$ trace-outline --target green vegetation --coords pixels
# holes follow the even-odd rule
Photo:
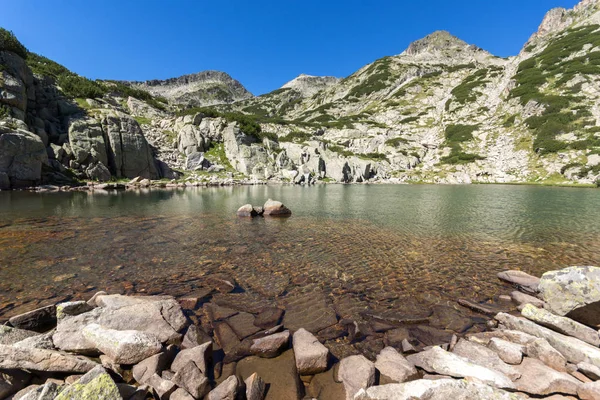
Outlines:
[[[390,70],[391,62],[391,57],[385,57],[374,62],[363,74],[370,76],[358,85],[352,88],[349,92],[347,97],[363,97],[384,89],[387,87],[387,82],[392,75]]]
[[[508,128],[514,125],[516,117],[516,115],[512,115],[512,116],[507,117],[503,123],[503,126],[506,128]]]
[[[141,124],[150,125],[152,121],[150,118],[149,118],[138,116],[134,117],[134,119],[139,123],[137,124],[143,125]]]
[[[401,124],[409,123],[418,121],[421,118],[418,116],[413,116],[405,118],[400,121]]]
[[[226,155],[223,143],[216,143],[214,141],[208,151],[204,154],[207,159],[217,163],[217,164],[221,165],[229,172],[234,172],[235,170],[231,164],[230,164],[229,160]]]
[[[490,81],[486,80],[489,70],[485,68],[479,70],[466,78],[457,86],[451,91],[451,93],[456,102],[462,105],[475,101],[480,93],[474,89],[484,85]],[[448,111],[452,100],[448,100],[445,106],[447,112]]]
[[[265,137],[262,133],[261,127],[255,116],[245,114],[237,112],[221,112],[209,107],[194,107],[179,111],[177,116],[192,115],[202,113],[206,117],[212,118],[221,117],[230,122],[236,122],[238,125],[241,131],[247,135],[254,137],[256,140],[261,141]],[[270,139],[274,138],[272,134],[268,134]]]
[[[393,147],[397,147],[402,144],[407,144],[408,142],[408,140],[402,137],[397,137],[395,138],[389,139],[385,141],[385,144]]]
[[[448,164],[464,164],[473,162],[485,158],[478,155],[463,152],[462,147],[462,143],[466,142],[473,139],[472,133],[478,129],[479,125],[447,125],[445,132],[445,145],[451,148],[451,152],[447,157],[442,157],[441,162]]]
[[[280,143],[281,142],[303,142],[311,139],[312,138],[312,134],[304,132],[298,131],[293,131],[288,134],[284,136],[279,138]]]
[[[0,51],[10,51],[18,55],[24,59],[28,58],[28,51],[24,45],[20,43],[20,42],[12,32],[0,27]]]
[[[553,153],[566,149],[581,148],[583,143],[570,144],[556,139],[560,134],[581,131],[589,122],[589,110],[577,105],[582,99],[573,95],[578,92],[577,87],[568,89],[566,94],[546,94],[550,92],[559,93],[564,90],[563,86],[577,76],[600,75],[600,51],[595,51],[573,59],[567,59],[574,54],[581,51],[586,44],[591,44],[593,48],[600,46],[600,38],[599,25],[591,25],[569,30],[563,36],[552,41],[542,52],[520,64],[516,75],[517,87],[511,91],[510,97],[519,98],[522,106],[533,100],[545,106],[544,111],[540,116],[534,116],[524,120],[528,127],[536,135],[533,144],[534,150],[541,154]],[[540,88],[548,84],[543,93]]]

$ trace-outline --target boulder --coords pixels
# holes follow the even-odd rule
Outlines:
[[[166,351],[160,353],[152,356],[136,364],[132,369],[132,374],[135,380],[139,383],[144,384],[155,374],[159,375],[170,366],[175,356],[175,346],[169,346]]]
[[[104,135],[101,124],[95,118],[87,116],[78,116],[71,118],[68,122],[68,132],[70,148],[72,152],[75,161],[81,165],[87,165],[99,162],[106,166],[109,166],[106,145],[104,139]]]
[[[175,384],[169,380],[163,378],[157,374],[153,374],[147,381],[146,384],[152,387],[158,396],[159,400],[169,400],[171,395],[174,393],[177,388]]]
[[[533,296],[523,293],[519,291],[513,291],[510,296],[512,300],[520,306],[527,304],[531,304],[539,308],[543,308],[545,303],[544,301]]]
[[[82,400],[86,399],[103,400],[122,400],[118,387],[107,372],[100,365],[83,376],[77,381],[71,385],[67,386],[54,400]]]
[[[522,360],[524,349],[523,345],[518,344],[507,341],[499,338],[491,338],[488,345],[489,348],[497,353],[499,356],[505,363],[513,365],[520,364]]]
[[[200,328],[195,325],[190,325],[184,336],[181,346],[182,349],[192,348],[210,341],[213,339]]]
[[[268,199],[266,203],[264,204],[263,209],[263,215],[268,216],[291,216],[292,212],[284,205],[280,202],[272,199]]]
[[[577,390],[581,382],[566,373],[559,372],[547,366],[540,361],[535,359],[526,357],[520,365],[515,367],[521,374],[521,378],[515,382],[518,390],[533,395],[567,394],[576,395]]]
[[[237,216],[242,217],[255,217],[258,215],[251,204],[247,204],[242,206],[237,210]]]
[[[246,400],[263,400],[265,392],[266,386],[264,381],[260,377],[257,373],[254,373],[248,377],[244,382],[246,387]]]
[[[453,353],[462,357],[470,361],[475,364],[480,365],[499,372],[512,380],[514,380],[520,377],[520,375],[516,369],[503,361],[496,352],[484,346],[461,338],[454,347]]]
[[[4,345],[0,345],[0,369],[17,369],[48,372],[55,372],[76,373],[87,372],[97,366],[98,364],[86,358],[64,354],[56,351],[41,349],[34,349]]]
[[[42,332],[56,324],[56,309],[54,305],[50,305],[27,312],[10,318],[9,323],[14,327],[22,329]]]
[[[29,337],[13,344],[14,347],[33,348],[53,350],[56,350],[52,338],[53,331],[48,331],[50,332],[38,335]]]
[[[418,377],[418,373],[414,365],[413,365],[402,355],[398,351],[392,347],[385,347],[378,355],[375,363],[375,367],[380,373],[380,384],[393,383],[400,383],[415,379]]]
[[[415,354],[407,356],[407,359],[416,366],[428,372],[455,377],[471,377],[476,378],[485,383],[495,387],[513,389],[514,385],[508,377],[497,371],[471,362],[465,358],[452,353],[447,352],[439,347],[435,346],[428,350]]]
[[[543,299],[548,305],[551,311],[561,316],[566,316],[589,326],[600,327],[600,268],[589,266],[575,266],[560,270],[547,272],[541,278],[539,287],[540,293]]]
[[[206,395],[210,390],[210,383],[208,379],[193,361],[188,361],[183,367],[179,367],[171,381],[181,388],[185,389],[192,397],[199,399]]]
[[[60,303],[56,305],[56,318],[61,319],[69,316],[73,316],[81,314],[90,311],[94,308],[85,301],[74,301],[72,302],[68,302]]]
[[[310,375],[325,371],[327,369],[329,350],[322,344],[318,340],[314,335],[302,328],[294,333],[293,338],[293,345],[296,367],[300,375]]]
[[[538,308],[531,304],[526,304],[521,311],[521,313],[525,318],[563,334],[577,338],[596,347],[600,346],[600,338],[597,331],[566,317],[558,316],[546,310]]]
[[[352,400],[357,393],[362,389],[366,389],[375,383],[375,376],[376,370],[374,364],[363,356],[361,355],[354,355],[342,359],[339,363],[336,380],[343,383],[346,396],[346,400]]]
[[[162,348],[161,342],[152,334],[134,330],[122,330],[106,329],[97,324],[89,324],[82,329],[83,336],[98,350],[109,357],[114,362],[120,364],[135,364],[143,360],[160,352]]]
[[[373,386],[365,390],[360,390],[354,400],[446,400],[450,399],[463,400],[478,400],[483,399],[506,400],[513,400],[517,398],[514,394],[488,386],[477,381],[459,380],[443,378],[442,379],[432,380],[422,379],[404,383]]]
[[[278,356],[283,350],[287,349],[289,343],[290,335],[288,330],[260,338],[254,339],[250,348],[251,353],[260,357],[271,358]]]
[[[236,376],[232,375],[220,384],[207,395],[206,400],[236,400],[237,393],[238,389],[238,380]]]
[[[16,187],[27,186],[39,183],[41,179],[42,164],[48,164],[48,159],[46,149],[40,137],[30,132],[22,130],[3,132],[0,128],[0,173],[4,176],[2,185],[4,189],[8,189],[6,186],[6,177],[10,182],[12,187]]]
[[[509,270],[498,273],[497,276],[499,279],[515,285],[531,293],[535,293],[538,292],[538,286],[540,282],[540,278],[535,277],[526,273],[522,271],[516,270]]]
[[[212,351],[212,342],[206,342],[204,344],[191,348],[180,351],[175,358],[171,366],[171,371],[177,372],[191,361],[206,375],[211,363],[213,354]]]
[[[185,166],[186,170],[194,171],[203,170],[207,170],[212,166],[211,162],[204,157],[204,153],[196,152],[189,154],[186,158],[186,162]]]
[[[106,329],[123,330],[136,330],[156,336],[161,343],[177,340],[181,338],[179,332],[185,328],[187,321],[178,302],[170,296],[136,296],[105,295],[96,297],[95,302],[99,307],[85,313],[60,320],[53,338],[56,347],[62,350],[84,354],[96,354],[98,349],[83,335],[82,328],[90,324],[97,324]]]

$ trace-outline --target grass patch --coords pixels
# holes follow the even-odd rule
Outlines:
[[[137,124],[144,125],[151,125],[152,120],[149,118],[138,116],[134,117],[134,119],[139,123]]]
[[[304,132],[298,131],[293,131],[288,134],[279,138],[280,143],[281,142],[303,142],[311,139],[312,138],[312,134]]]
[[[385,144],[393,147],[397,147],[400,145],[409,143],[408,142],[408,140],[402,137],[397,137],[395,138],[389,139],[385,141]]]
[[[10,51],[20,56],[21,58],[26,59],[29,53],[25,46],[20,42],[12,32],[0,27],[0,51]]]
[[[476,154],[466,153],[462,150],[462,143],[469,141],[473,139],[473,132],[479,128],[479,125],[447,125],[445,132],[445,145],[451,148],[451,151],[449,155],[441,158],[441,162],[445,164],[465,164],[484,159],[485,158]]]
[[[391,64],[391,57],[385,57],[374,62],[364,73],[366,75],[370,75],[358,85],[353,87],[348,93],[347,97],[363,97],[387,88],[388,81],[392,75],[390,68]]]
[[[231,172],[235,171],[233,167],[230,163],[226,155],[223,143],[215,143],[213,142],[210,147],[208,151],[206,151],[204,155],[207,159],[224,167],[226,171]]]

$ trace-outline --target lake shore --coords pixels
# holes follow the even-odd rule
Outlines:
[[[34,393],[51,392],[56,399],[81,398],[101,390],[105,400],[154,398],[161,399],[224,399],[228,398],[267,399],[422,399],[455,397],[513,399],[541,398],[568,395],[583,399],[595,399],[600,393],[600,335],[590,325],[600,324],[600,313],[583,312],[600,302],[600,268],[572,267],[546,273],[541,279],[519,271],[504,271],[497,275],[507,285],[502,304],[491,304],[462,300],[458,306],[477,310],[487,327],[479,332],[454,333],[446,337],[437,337],[426,330],[416,337],[412,328],[418,320],[372,319],[369,327],[326,311],[327,301],[315,294],[303,300],[297,299],[280,308],[238,299],[234,301],[226,294],[236,295],[236,285],[224,277],[214,276],[207,280],[207,288],[176,298],[169,296],[124,296],[99,292],[86,299],[53,304],[11,317],[0,332],[0,368],[4,370],[2,399],[18,391],[12,399],[30,398]],[[349,342],[370,344],[348,353],[339,350]]]

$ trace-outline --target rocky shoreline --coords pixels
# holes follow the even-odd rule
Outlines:
[[[248,304],[223,304],[210,295],[211,290],[177,299],[170,296],[129,296],[99,292],[89,299],[51,305],[12,317],[0,328],[0,399],[24,400],[71,399],[252,399],[499,399],[551,398],[556,399],[600,399],[600,393],[600,268],[590,267],[572,267],[545,273],[540,279],[519,271],[503,271],[497,277],[519,289],[503,298],[516,304],[521,314],[502,312],[488,305],[462,300],[460,304],[487,316],[487,331],[452,336],[450,340],[426,345],[415,340],[400,327],[389,327],[385,333],[393,332],[394,341],[388,340],[375,351],[340,357],[323,338],[322,326],[336,324],[336,315],[331,316],[331,323],[321,320],[328,317],[289,319],[294,315],[294,307],[252,307]],[[234,290],[235,284],[224,279],[213,283],[224,292]],[[362,327],[356,325],[346,333],[360,340]]]

